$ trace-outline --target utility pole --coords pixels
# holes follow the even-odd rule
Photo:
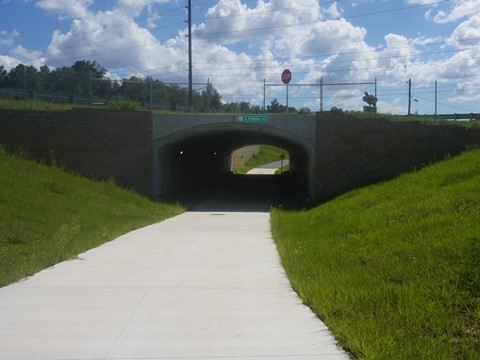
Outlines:
[[[264,77],[263,95],[263,109],[262,109],[265,114],[266,111],[266,81]]]
[[[320,80],[320,112],[323,112],[323,77],[321,77]]]
[[[436,122],[437,118],[437,81],[435,81],[435,118],[434,116]]]
[[[93,104],[92,103],[92,72],[90,69],[89,74],[89,105]]]
[[[153,109],[153,77],[151,77],[150,82],[150,111],[154,110]]]
[[[286,111],[288,115],[289,109],[289,95],[288,90],[289,90],[288,86],[289,86],[287,82],[286,87]]]
[[[211,96],[210,89],[210,84],[209,79],[208,77],[207,82],[206,94],[207,96],[207,105],[206,107],[207,113],[210,113],[211,105],[211,101],[210,94]]]
[[[189,5],[185,6],[188,10],[188,36],[187,34],[188,40],[188,46],[189,66],[189,106],[192,107],[193,105],[193,77],[192,54],[192,11],[191,0],[188,0],[188,4]]]
[[[408,115],[412,114],[411,113],[411,102],[412,98],[411,89],[411,79],[409,79],[408,84]]]
[[[27,78],[26,65],[24,65],[24,109],[26,109],[27,93]]]

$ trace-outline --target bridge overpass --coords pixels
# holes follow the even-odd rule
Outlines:
[[[359,119],[339,113],[327,112],[310,115],[264,115],[260,118],[232,115],[154,115],[150,112],[78,109],[65,112],[52,112],[13,110],[0,110],[0,143],[9,150],[26,149],[31,157],[48,162],[54,160],[72,171],[97,179],[113,179],[116,183],[152,197],[159,198],[184,189],[192,189],[213,181],[231,170],[231,152],[246,145],[265,144],[277,146],[289,152],[291,174],[302,187],[306,195],[312,197],[329,197],[359,186],[386,179],[451,155],[456,155],[471,147],[480,145],[480,130],[469,130],[457,125],[430,125],[419,122],[393,122],[383,119]]]
[[[289,152],[291,162],[290,170],[309,194],[313,193],[312,175],[314,171],[315,137],[315,116],[270,115],[252,116],[214,115],[189,115],[177,116],[154,115],[153,121],[154,186],[153,191],[154,196],[160,196],[186,188],[194,188],[230,171],[231,167],[232,153],[239,148],[250,145],[263,144],[277,146]]]

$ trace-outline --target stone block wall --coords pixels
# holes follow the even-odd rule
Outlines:
[[[102,180],[112,179],[119,185],[147,195],[152,193],[153,164],[152,143],[152,117],[151,112],[123,111],[77,108],[70,111],[64,112],[31,111],[25,110],[0,110],[0,144],[10,151],[21,150],[27,152],[29,156],[41,161],[49,162],[53,159],[67,169],[91,178]]]
[[[457,155],[471,147],[480,145],[480,130],[472,130],[456,125],[437,125],[418,122],[394,122],[383,119],[360,119],[345,115],[331,112],[317,114],[316,145],[314,180],[314,191],[316,196],[323,197],[329,197],[357,187],[391,178],[403,172],[422,167],[435,161],[443,159],[449,155]]]
[[[233,152],[232,157],[232,170],[235,170],[239,168],[244,166],[250,159],[260,151],[260,145],[252,145],[254,146],[249,146],[241,148]]]
[[[27,151],[31,157],[48,162],[52,159],[70,170],[88,177],[101,180],[112,179],[118,184],[146,195],[153,195],[154,164],[153,155],[153,121],[151,112],[122,111],[91,109],[76,109],[66,112],[52,112],[17,110],[0,110],[0,145],[12,151],[20,149]],[[316,144],[308,177],[312,195],[316,197],[330,197],[356,187],[391,178],[403,172],[418,168],[449,155],[456,155],[472,146],[480,145],[480,130],[470,130],[454,125],[429,125],[418,122],[393,122],[383,119],[359,119],[336,113],[318,113],[315,125]]]

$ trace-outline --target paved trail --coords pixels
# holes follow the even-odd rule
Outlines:
[[[43,271],[24,281],[0,289],[0,360],[24,359],[73,360],[122,359],[345,359],[349,358],[337,348],[328,330],[301,301],[292,290],[286,277],[270,234],[268,204],[260,201],[256,208],[242,196],[238,210],[221,193],[191,211],[163,222],[135,231],[80,255],[79,259],[65,262]]]
[[[276,161],[250,170],[247,174],[252,175],[270,175],[275,174],[275,172],[283,166],[285,166],[289,165],[289,159],[285,159],[287,160],[280,161]]]

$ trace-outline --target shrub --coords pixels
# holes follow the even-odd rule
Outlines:
[[[142,108],[141,104],[139,102],[129,99],[115,99],[108,102],[107,105],[109,108],[117,110],[141,110]]]

